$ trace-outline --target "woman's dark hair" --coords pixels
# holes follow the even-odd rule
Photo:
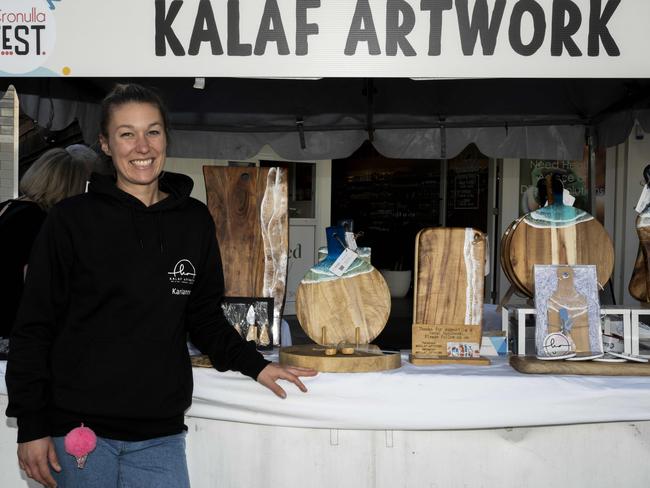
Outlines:
[[[108,125],[114,108],[129,103],[147,103],[157,107],[163,120],[165,135],[169,141],[169,123],[167,110],[161,98],[156,92],[149,88],[136,84],[117,84],[113,89],[103,100],[101,104],[100,134],[108,138]]]

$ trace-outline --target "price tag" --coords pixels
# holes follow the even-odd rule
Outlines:
[[[650,190],[648,185],[644,185],[643,190],[639,199],[637,205],[635,209],[638,214],[643,213],[650,203]]]
[[[357,246],[356,240],[353,232],[346,232],[345,235],[345,240],[347,248],[348,248],[352,251],[356,251],[358,247]]]
[[[333,273],[337,276],[342,276],[349,268],[354,261],[358,256],[358,254],[346,248],[329,269]]]

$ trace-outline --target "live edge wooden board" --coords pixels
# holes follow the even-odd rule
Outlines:
[[[528,374],[581,375],[620,376],[650,376],[650,363],[635,363],[631,362],[619,363],[610,363],[594,361],[576,361],[556,360],[554,361],[542,360],[532,357],[520,356],[510,356],[510,365],[519,372]]]
[[[288,195],[287,172],[281,168],[234,167],[204,166],[203,171],[206,185],[207,205],[215,223],[217,239],[219,243],[224,275],[224,295],[234,297],[273,297],[274,303],[272,334],[275,346],[279,344],[279,333],[286,286],[288,255]]]
[[[419,232],[416,238],[416,259],[414,301],[414,318],[411,363],[418,365],[431,365],[447,363],[473,365],[490,365],[490,359],[478,356],[482,334],[482,312],[486,238],[481,232],[470,228],[427,228]]]

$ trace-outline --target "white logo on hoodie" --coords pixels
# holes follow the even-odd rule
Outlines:
[[[187,259],[182,259],[176,263],[172,272],[168,272],[170,282],[177,284],[186,284],[191,285],[194,283],[196,272],[194,265]]]

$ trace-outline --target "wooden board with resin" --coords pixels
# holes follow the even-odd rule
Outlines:
[[[506,229],[502,237],[500,248],[500,258],[501,266],[508,281],[512,284],[515,289],[521,290],[525,288],[518,280],[512,268],[512,261],[510,255],[510,243],[512,239],[512,235],[515,229],[521,223],[522,217],[513,221]]]
[[[540,360],[534,357],[520,356],[510,356],[510,365],[519,372],[529,374],[582,375],[625,376],[646,376],[650,375],[650,363],[637,363],[633,362],[617,363],[612,363],[593,361]]]
[[[473,229],[455,228],[428,228],[419,232],[416,238],[416,263],[414,297],[414,323],[423,324],[481,324],[482,315],[486,237],[479,231]]]
[[[640,301],[645,302],[650,302],[650,288],[648,268],[650,253],[650,211],[646,211],[638,216],[636,220],[636,228],[639,241],[639,247],[635,264],[628,288],[631,296]]]
[[[534,264],[596,265],[597,270],[597,278],[600,285],[604,286],[611,276],[614,262],[614,252],[611,239],[602,225],[588,213],[565,205],[553,205],[527,214],[513,227],[502,249],[502,259],[506,262],[504,268],[508,277],[514,286],[527,295],[532,297],[534,290]]]
[[[274,343],[278,344],[282,309],[285,297],[288,259],[288,191],[286,170],[279,168],[203,166],[206,188],[207,204],[216,226],[216,234],[219,244],[224,274],[225,296],[274,297],[273,330]]]
[[[419,232],[416,239],[416,255],[414,301],[414,323],[412,327],[412,354],[409,361],[417,365],[429,365],[449,363],[484,365],[490,364],[489,360],[480,357],[486,240],[485,235],[479,231],[469,228],[428,228]]]
[[[377,337],[384,327],[390,314],[391,301],[389,289],[382,275],[368,263],[362,272],[340,277],[318,280],[306,278],[301,281],[296,293],[296,314],[302,328],[311,339],[318,344],[330,343],[337,344],[341,342],[357,343],[356,328],[359,328],[359,343],[367,344]],[[323,327],[326,331],[326,337],[323,339]]]
[[[377,352],[357,350],[352,354],[338,354],[330,356],[325,355],[325,347],[318,345],[300,345],[280,349],[280,364],[291,366],[310,368],[323,372],[367,372],[380,371],[399,368],[401,364],[401,357],[399,353],[383,353],[376,348]]]

